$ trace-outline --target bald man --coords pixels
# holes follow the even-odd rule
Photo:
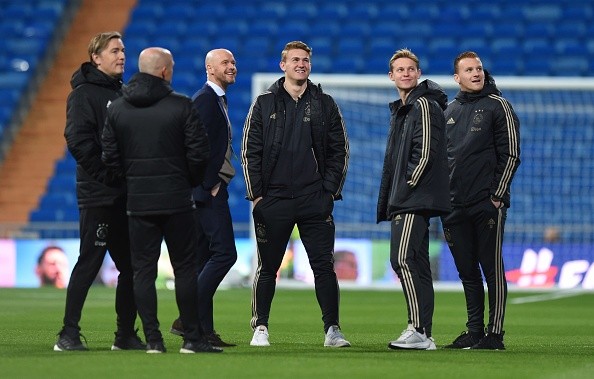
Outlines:
[[[237,255],[231,215],[228,200],[228,185],[236,173],[230,158],[233,156],[232,145],[232,129],[227,108],[226,89],[235,82],[237,73],[236,62],[232,53],[225,49],[215,49],[208,52],[205,59],[205,67],[207,80],[203,87],[194,94],[193,103],[207,131],[210,144],[210,159],[203,182],[194,189],[193,194],[196,205],[195,217],[199,241],[198,250],[198,287],[200,304],[199,309],[201,325],[208,340],[215,346],[224,347],[235,346],[235,344],[224,342],[214,328],[213,311],[213,298],[218,287],[237,259]],[[184,326],[179,317],[171,327],[171,333],[183,336]]]
[[[213,347],[204,336],[199,324],[197,290],[197,268],[196,264],[197,240],[194,217],[194,202],[192,198],[192,189],[203,181],[210,152],[207,134],[190,99],[186,96],[173,92],[170,83],[173,73],[174,60],[169,50],[153,46],[142,51],[139,57],[139,70],[123,88],[123,96],[110,105],[102,137],[103,152],[102,159],[116,178],[125,178],[127,189],[127,213],[129,217],[129,227],[132,263],[134,274],[134,293],[147,344],[147,353],[162,353],[166,351],[157,316],[157,296],[155,286],[161,241],[165,240],[174,272],[176,299],[181,319],[186,330],[180,353],[221,352],[220,348]]]

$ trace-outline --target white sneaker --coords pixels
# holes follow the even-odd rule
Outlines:
[[[351,346],[350,342],[346,340],[339,327],[333,324],[328,330],[325,336],[325,340],[324,345],[326,347],[349,347]]]
[[[427,350],[431,348],[434,343],[431,339],[427,338],[426,334],[417,332],[415,328],[409,325],[402,333],[398,339],[394,341],[389,342],[388,347],[392,349],[408,349]]]
[[[429,337],[428,339],[430,340],[430,344],[428,348],[425,349],[427,350],[434,350],[438,349],[436,347],[435,341],[433,337]]]
[[[253,337],[250,343],[251,346],[270,346],[270,344],[268,340],[269,336],[269,334],[266,326],[262,325],[258,326],[257,326],[254,332]]]

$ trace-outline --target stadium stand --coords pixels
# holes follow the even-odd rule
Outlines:
[[[142,48],[152,45],[162,45],[172,50],[177,62],[173,83],[177,90],[191,96],[204,80],[202,61],[207,50],[216,47],[230,47],[238,62],[238,82],[230,90],[230,115],[234,130],[234,150],[238,152],[242,126],[251,102],[251,75],[256,72],[277,72],[281,49],[288,40],[303,39],[313,46],[313,72],[318,73],[385,74],[389,56],[396,48],[409,47],[419,55],[425,66],[423,73],[433,75],[452,75],[451,61],[460,49],[472,49],[480,53],[486,66],[496,76],[592,76],[594,72],[594,2],[586,0],[534,0],[523,2],[504,0],[488,2],[473,0],[454,6],[444,0],[420,0],[414,3],[396,3],[386,0],[352,0],[323,2],[304,0],[296,8],[273,0],[258,0],[248,3],[236,0],[205,1],[171,0],[165,5],[161,0],[138,0],[123,30],[128,59],[126,81],[136,70],[135,59]],[[28,72],[36,70],[36,54],[42,53],[53,31],[51,20],[59,20],[59,12],[51,14],[60,0],[29,0],[27,4],[47,4],[44,23],[32,25],[29,21],[38,12],[36,7],[0,0],[2,21],[0,30],[7,37],[0,48],[0,91],[3,101],[0,110],[0,135],[8,128],[28,83],[20,69],[28,65]],[[582,168],[593,160],[592,121],[577,113],[574,124],[555,126],[559,135],[552,136],[549,128],[534,126],[541,122],[554,126],[554,119],[527,120],[523,125],[523,162],[515,188],[517,194],[513,218],[533,222],[544,214],[533,206],[545,186],[562,187],[569,193],[575,189],[555,176],[543,175],[552,169],[543,163],[553,154],[557,155],[567,132]],[[66,154],[56,166],[55,177],[48,182],[48,191],[40,201],[39,208],[31,210],[31,219],[59,220],[72,205],[67,201],[54,201],[61,197],[51,189],[61,187],[58,179],[66,175],[72,159]],[[244,199],[243,180],[240,171],[229,192],[234,220],[239,224],[249,223],[249,204]],[[593,209],[594,201],[554,197],[552,208],[563,210],[563,217],[571,219],[571,213],[580,209]],[[576,124],[588,128],[587,139],[572,137]],[[365,165],[353,161],[348,178],[357,178],[357,170],[365,170]],[[564,161],[562,170],[573,173],[579,169]],[[372,146],[380,162],[383,147]],[[350,218],[370,221],[367,216],[351,214]],[[26,36],[27,43],[17,40],[20,35]],[[353,130],[352,137],[361,132]],[[581,175],[576,173],[572,183]],[[362,145],[352,144],[356,150]]]

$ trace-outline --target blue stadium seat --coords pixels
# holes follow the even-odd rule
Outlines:
[[[337,53],[341,56],[345,57],[345,58],[359,55],[359,56],[363,55],[365,51],[366,45],[363,38],[355,36],[353,37],[343,37],[338,43],[338,48]]]
[[[564,54],[566,55],[552,57],[550,63],[550,74],[557,76],[583,76],[587,75],[589,68],[589,62],[588,58],[583,56],[582,54],[578,55],[574,55]]]
[[[260,20],[250,25],[250,29],[249,38],[256,38],[260,37],[269,39],[273,36],[275,36],[278,32],[279,27],[278,23],[274,20]]]
[[[370,33],[371,29],[368,23],[363,21],[356,21],[352,22],[346,22],[341,25],[341,34],[343,34],[343,38],[362,38],[373,37]]]
[[[369,22],[373,22],[377,18],[381,11],[376,4],[372,3],[362,3],[364,4],[355,3],[354,6],[349,7],[348,17],[353,20],[357,20]]]
[[[531,39],[536,38],[550,38],[553,34],[553,24],[546,22],[532,22],[526,24],[524,28],[523,38]]]
[[[529,6],[523,7],[523,10],[525,19],[531,22],[538,22],[542,21],[549,22],[557,22],[561,18],[562,14],[562,6],[559,4],[532,4]]]
[[[318,9],[317,16],[318,20],[322,23],[332,20],[335,21],[340,21],[347,18],[347,16],[351,17],[352,17],[352,14],[349,15],[349,8],[345,4],[338,2],[328,2],[330,3],[325,3]]]

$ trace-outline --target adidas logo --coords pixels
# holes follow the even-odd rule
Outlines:
[[[496,224],[496,223],[493,218],[492,218],[488,220],[487,224],[490,229],[492,229]]]
[[[106,108],[110,108],[109,107],[111,104],[111,100],[109,100],[106,106]]]
[[[455,120],[451,117],[450,117],[447,122],[446,124],[448,125],[455,124]]]
[[[274,113],[270,115],[270,119],[276,119],[276,113]]]

